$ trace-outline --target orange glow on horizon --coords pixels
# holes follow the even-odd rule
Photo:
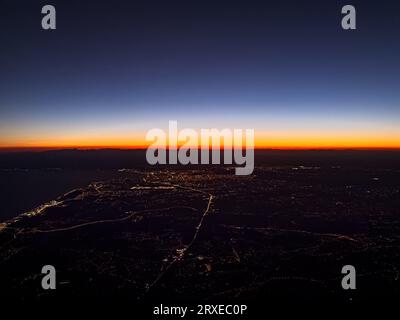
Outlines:
[[[255,149],[283,149],[287,150],[324,149],[400,149],[400,130],[391,131],[391,130],[377,132],[361,131],[322,131],[309,131],[290,132],[282,131],[255,131],[254,144]],[[27,138],[29,135],[9,137],[7,140],[4,136],[0,138],[0,150],[7,150],[17,149],[33,150],[58,149],[74,148],[81,149],[100,149],[104,148],[121,149],[145,149],[153,143],[145,140],[146,132],[139,132],[111,133],[101,132],[86,134],[80,134],[75,132],[63,134],[54,135],[48,139],[49,133],[34,137]],[[196,144],[189,146],[194,147],[203,147]],[[182,146],[185,142],[179,142],[178,147]]]
[[[284,132],[256,132],[254,144],[256,149],[281,149],[290,150],[313,149],[400,149],[400,132],[389,132],[379,133],[361,132],[356,133],[350,132],[323,132],[325,133],[313,132],[286,133]],[[28,141],[20,139],[8,142],[0,140],[0,149],[5,150],[18,149],[35,150],[58,149],[74,148],[81,149],[101,149],[105,148],[120,149],[145,149],[153,143],[145,141],[145,132],[128,135],[123,138],[116,136],[105,137],[104,136],[95,137],[73,136],[57,137],[50,139],[32,139]],[[178,147],[182,146],[185,142],[179,142]],[[193,145],[190,147],[197,147],[197,145]]]

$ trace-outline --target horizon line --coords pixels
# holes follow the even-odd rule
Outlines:
[[[30,147],[32,146],[16,146],[6,147],[0,146],[0,153],[9,152],[39,152],[52,151],[73,150],[84,151],[117,150],[139,150],[146,150],[149,148],[146,146],[134,146],[130,147],[126,146],[53,146],[55,147],[36,146]],[[281,151],[400,151],[400,147],[327,147],[279,147],[255,146],[254,150],[264,151],[262,150]],[[164,149],[169,150],[169,148],[155,148],[158,149]],[[222,146],[219,150],[224,150]],[[241,150],[245,150],[244,146]],[[209,149],[213,149],[211,146]],[[199,150],[203,148],[197,148]]]

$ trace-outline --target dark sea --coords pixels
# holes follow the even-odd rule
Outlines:
[[[107,180],[119,177],[123,174],[117,170],[88,170],[66,169],[0,169],[0,223],[32,209],[65,193],[76,188],[84,187],[94,181],[98,181]]]

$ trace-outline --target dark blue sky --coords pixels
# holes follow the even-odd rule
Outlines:
[[[115,136],[145,131],[158,126],[165,126],[168,119],[180,120],[184,127],[251,127],[261,132],[314,132],[327,131],[360,134],[367,131],[400,137],[400,7],[399,1],[289,1],[279,4],[275,1],[73,1],[36,1],[0,0],[0,125],[0,145],[28,144],[65,143],[81,135],[89,137]],[[41,30],[41,6],[52,3],[57,9],[57,31]],[[341,30],[341,6],[352,3],[357,9],[357,31]]]

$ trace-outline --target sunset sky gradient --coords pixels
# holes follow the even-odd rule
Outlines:
[[[139,3],[128,1],[114,1],[107,4],[96,1],[50,1],[57,8],[57,31],[41,30],[41,5],[27,1],[4,1],[0,3],[0,39],[2,46],[0,54],[0,148],[25,147],[146,147],[145,133],[152,128],[167,128],[169,120],[177,120],[179,128],[251,128],[255,129],[256,147],[275,148],[400,148],[400,4],[394,1],[370,2],[352,2],[357,8],[357,31],[345,31],[340,28],[341,8],[347,2],[335,1],[285,1],[285,5],[273,2],[191,1],[162,1]]]

